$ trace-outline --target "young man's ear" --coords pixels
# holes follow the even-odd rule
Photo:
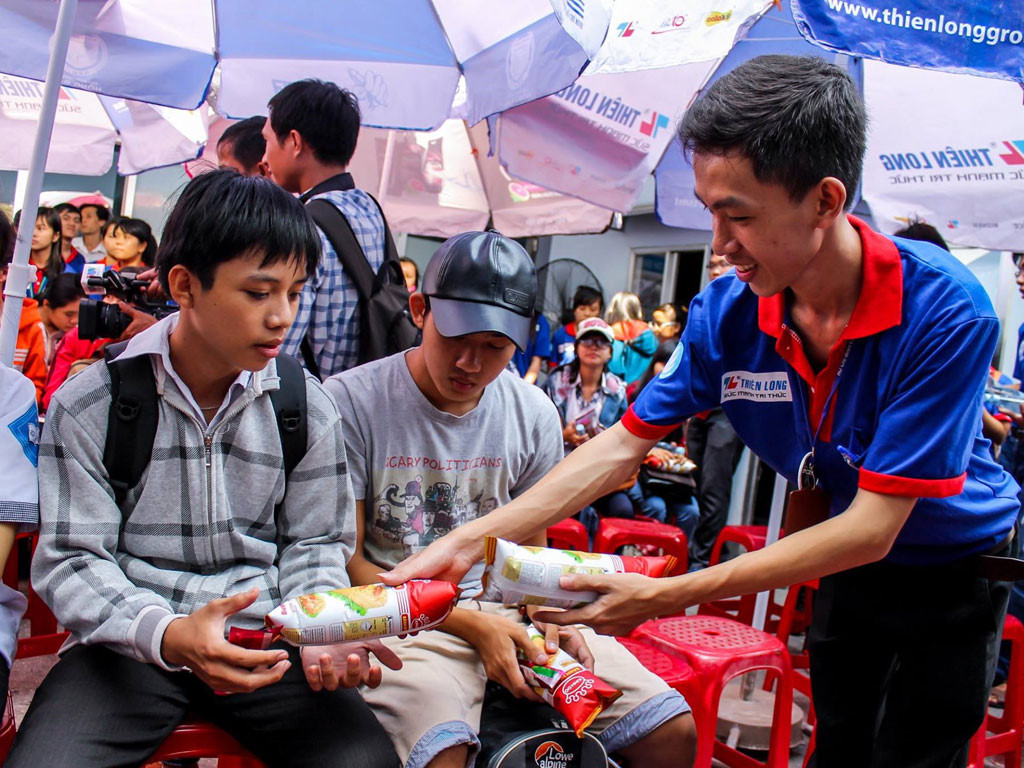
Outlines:
[[[410,311],[414,323],[419,329],[423,330],[427,308],[427,304],[425,295],[418,291],[410,295],[409,300]]]
[[[844,215],[848,195],[844,183],[834,177],[825,177],[819,183],[816,190],[817,196],[817,203],[816,212],[825,227],[830,226],[835,220]]]
[[[286,141],[290,139],[292,143],[292,148],[293,156],[298,157],[304,151],[306,146],[302,135],[297,130],[293,129],[288,134]],[[282,141],[282,146],[285,144]]]
[[[168,285],[171,298],[182,307],[191,309],[194,305],[194,298],[193,293],[200,287],[198,279],[192,272],[183,266],[179,264],[172,267],[168,275]]]

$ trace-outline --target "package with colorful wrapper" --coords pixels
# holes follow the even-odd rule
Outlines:
[[[230,630],[228,641],[249,648],[261,648],[279,637],[293,645],[325,645],[369,638],[380,638],[431,629],[444,621],[449,615],[459,595],[459,587],[448,582],[433,580],[412,580],[396,587],[374,584],[303,595],[283,602],[266,616],[266,630]]]
[[[520,604],[567,608],[577,607],[595,601],[598,597],[596,592],[575,592],[559,588],[559,579],[563,575],[580,573],[594,575],[621,573],[635,573],[655,577],[667,575],[675,567],[676,558],[672,556],[633,557],[520,545],[493,537],[485,537],[485,567],[481,600],[513,605]]]
[[[621,696],[622,692],[602,680],[567,653],[560,649],[543,665],[531,664],[519,650],[519,664],[525,680],[543,700],[564,716],[577,736],[582,736],[585,729],[590,726],[600,713]],[[531,625],[526,629],[532,641],[543,650],[545,642],[544,635]]]

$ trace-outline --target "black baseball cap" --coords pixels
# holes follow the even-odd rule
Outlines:
[[[428,296],[435,325],[442,336],[451,337],[486,331],[498,332],[507,336],[522,350],[528,343],[537,293],[536,271],[533,262],[523,247],[513,240],[493,231],[462,233],[446,240],[431,257],[423,276],[422,293]]]

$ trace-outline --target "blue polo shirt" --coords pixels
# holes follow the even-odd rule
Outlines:
[[[815,445],[816,471],[822,486],[831,496],[831,515],[842,513],[859,490],[919,498],[886,560],[902,564],[939,564],[989,550],[1008,534],[1019,510],[1016,482],[991,459],[988,440],[981,435],[982,394],[999,332],[998,320],[983,288],[966,268],[946,251],[925,242],[886,238],[851,216],[863,246],[862,290],[850,319],[823,369],[815,374],[788,319],[784,293],[761,299],[731,273],[718,278],[693,300],[683,338],[662,374],[646,387],[621,422],[636,436],[658,439],[689,416],[721,404],[743,442],[773,469],[795,483],[801,459],[810,450],[815,430],[821,425]]]

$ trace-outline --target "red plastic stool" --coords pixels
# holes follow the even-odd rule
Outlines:
[[[704,716],[696,718],[698,738],[695,768],[710,768],[712,756],[731,768],[787,768],[789,760],[793,676],[789,656],[785,648],[777,638],[735,621],[707,616],[679,616],[647,622],[637,628],[632,637],[652,645],[668,654],[680,656],[689,664],[696,676],[695,692],[690,699],[691,706]],[[780,678],[775,697],[773,723],[767,760],[762,763],[716,740],[717,715],[721,696],[727,682],[738,675],[763,668]]]
[[[714,565],[720,563],[724,545],[728,542],[737,543],[748,552],[764,548],[767,537],[767,526],[742,525],[724,527],[717,538],[708,565]],[[742,596],[715,601],[701,605],[698,610],[699,614],[733,619],[749,625],[753,623],[756,598],[756,593]],[[774,599],[774,594],[769,601],[767,630],[773,631],[777,624],[776,620],[783,610],[783,606]],[[780,537],[784,535],[784,531],[780,531]]]
[[[5,761],[14,740],[16,733],[16,724],[14,718],[12,694],[8,691],[6,705],[0,723],[0,766]]]
[[[674,556],[677,561],[676,566],[668,575],[686,573],[688,560],[688,545],[686,536],[678,527],[649,520],[605,517],[600,520],[593,548],[595,552],[614,554],[618,548],[628,545],[650,545],[658,548],[666,554]]]
[[[589,551],[589,541],[586,527],[579,521],[573,518],[565,518],[547,529],[547,537],[549,546],[559,549],[565,549],[575,551]]]
[[[972,740],[970,748],[969,768],[984,768],[985,758],[999,755],[1003,755],[1003,765],[1007,768],[1020,768],[1022,761],[1022,739],[1024,735],[1024,626],[1015,616],[1007,615],[1004,625],[1002,639],[1011,643],[1010,665],[1007,680],[1003,714],[999,718],[988,713],[982,726]]]
[[[778,623],[776,635],[788,650],[790,636],[796,630],[805,631],[810,622],[813,593],[819,586],[819,579],[814,580],[791,586],[788,591]],[[809,653],[805,650],[795,652],[790,649],[790,658],[794,673],[793,678],[794,689],[811,699],[809,664]],[[812,701],[807,717],[807,723],[812,726],[817,719]],[[804,607],[798,611],[797,606],[800,594],[804,594]]]
[[[176,727],[154,754],[147,761],[146,766],[160,763],[167,760],[193,758],[218,758],[218,768],[263,768],[264,764],[243,747],[231,736],[221,729],[207,722],[187,719]]]
[[[678,657],[669,655],[648,644],[629,638],[617,638],[619,643],[632,653],[645,668],[662,679],[671,687],[689,700],[696,690],[697,677],[694,671]]]

